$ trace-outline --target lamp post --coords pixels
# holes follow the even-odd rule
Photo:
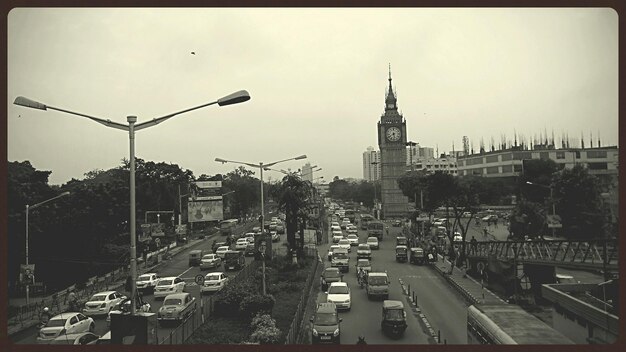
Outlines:
[[[66,191],[54,197],[33,205],[32,206],[27,204],[25,206],[25,263],[28,267],[29,263],[29,211],[44,204],[70,194],[70,192]],[[29,305],[29,284],[27,279],[26,290],[26,304]]]
[[[552,204],[552,214],[554,218],[556,214],[555,209],[555,202],[553,196],[553,187],[535,183],[528,181],[526,181],[526,184],[532,185],[544,188],[550,190],[550,197]],[[555,229],[556,228],[552,227],[552,236],[554,240],[555,234]]]
[[[409,148],[410,164],[410,170],[413,171],[414,169],[412,159],[412,147],[416,146],[418,144],[412,141],[407,141],[405,145],[411,147]]]
[[[266,281],[265,268],[265,264],[266,244],[265,239],[263,239],[259,247],[260,253],[263,259],[262,262],[262,290],[264,297],[266,294]]]
[[[136,116],[127,116],[128,125],[109,120],[46,105],[42,103],[20,96],[15,99],[14,104],[26,107],[42,110],[55,110],[78,116],[85,117],[91,120],[112,128],[123,130],[129,132],[130,156],[130,182],[129,186],[130,192],[130,252],[131,314],[134,315],[136,310],[136,301],[135,301],[137,269],[136,264],[136,222],[135,218],[136,214],[135,193],[135,147],[134,143],[136,131],[157,125],[177,115],[216,104],[223,106],[235,104],[247,101],[251,98],[246,90],[242,90],[221,98],[215,101],[173,113],[144,122],[135,125],[137,118]]]
[[[220,158],[216,158],[215,161],[224,164],[229,162],[239,164],[245,165],[251,167],[258,168],[260,171],[260,175],[261,207],[261,228],[263,232],[265,232],[264,221],[265,216],[264,207],[264,195],[263,174],[263,170],[280,163],[293,160],[299,160],[304,159],[308,156],[304,155],[299,155],[301,156],[286,159],[265,164],[266,163],[260,162],[257,164],[250,163],[238,161],[228,160]]]

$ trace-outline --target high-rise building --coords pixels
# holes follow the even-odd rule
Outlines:
[[[363,178],[368,181],[372,182],[380,179],[380,155],[379,151],[374,150],[374,148],[370,146],[363,154]]]
[[[378,132],[378,141],[380,153],[381,179],[382,214],[381,218],[386,219],[406,216],[408,209],[408,198],[404,196],[397,183],[398,178],[406,172],[406,144],[407,140],[406,133],[406,122],[403,117],[398,111],[397,102],[397,98],[393,91],[391,74],[389,70],[389,86],[385,102],[385,110],[380,120],[377,124]]]
[[[411,146],[407,149],[407,157],[406,161],[407,165],[415,164],[426,159],[434,159],[434,149],[429,147],[421,147],[419,143]]]
[[[313,171],[312,173],[313,168],[310,163],[307,162],[302,168],[301,171],[302,178],[304,181],[308,181],[312,182],[313,178]]]

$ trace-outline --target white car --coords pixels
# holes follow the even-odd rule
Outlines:
[[[358,234],[358,230],[356,226],[351,224],[347,226],[347,233],[350,234]]]
[[[245,250],[247,247],[248,243],[247,239],[243,238],[239,238],[241,239],[238,239],[235,245],[235,250],[241,251],[245,251]]]
[[[461,233],[457,232],[454,233],[453,242],[463,242]]]
[[[334,225],[332,226],[331,227],[331,232],[340,231],[341,231],[341,227],[338,225]]]
[[[141,275],[137,278],[136,285],[137,289],[140,290],[149,291],[147,290],[153,291],[159,278],[157,274],[155,273],[146,273]]]
[[[91,332],[81,332],[83,333],[65,334],[61,335],[55,339],[50,341],[49,344],[54,345],[88,345],[95,344],[100,337],[100,336],[95,334]]]
[[[351,246],[357,246],[358,244],[358,240],[359,240],[357,235],[353,234],[349,234],[347,237],[347,239],[349,242]]]
[[[93,295],[85,304],[83,310],[82,308],[82,313],[88,316],[97,315],[107,315],[112,309],[115,305],[127,297],[122,294],[115,291],[105,291]]]
[[[342,233],[334,232],[332,234],[333,243],[337,243],[344,238]]]
[[[372,249],[379,249],[379,242],[377,238],[375,237],[368,237],[366,242],[370,247]]]
[[[184,292],[184,287],[185,289],[186,284],[184,280],[178,277],[166,277],[160,279],[157,283],[154,293],[154,298],[163,298],[170,294],[181,292]]]
[[[340,248],[344,248],[345,249],[349,252],[351,251],[351,247],[350,242],[348,239],[342,239],[340,240],[339,240],[338,244]]]
[[[341,226],[340,224],[341,229],[346,229],[346,228],[350,223],[348,219],[347,221],[344,219],[341,224]]]
[[[217,292],[224,288],[228,281],[228,276],[221,272],[213,272],[207,274],[204,279],[204,283],[201,287],[201,293],[210,292]]]
[[[216,268],[220,266],[222,262],[221,258],[216,254],[207,254],[202,257],[200,264],[200,270],[203,270],[212,268]]]
[[[224,258],[225,253],[230,250],[229,246],[222,246],[218,247],[215,253],[223,260]]]
[[[84,332],[93,332],[95,329],[95,324],[93,319],[77,312],[61,313],[53,317],[48,321],[44,327],[40,329],[37,339],[37,343],[48,343],[62,334],[72,334]]]
[[[335,221],[331,222],[331,227],[336,226],[336,227],[340,227],[340,225],[338,221]]]
[[[107,325],[110,329],[111,314],[124,314],[124,312],[129,315],[131,302],[129,298],[126,298],[113,307],[113,308],[108,314],[106,319]],[[136,302],[136,312],[151,312],[151,305],[147,302],[137,296],[138,298]]]
[[[327,292],[327,302],[336,304],[337,309],[341,309],[341,308],[349,310],[351,309],[351,297],[350,290],[346,282],[333,282],[329,287]]]
[[[331,245],[328,252],[328,260],[330,261],[332,258],[332,256],[334,249],[339,248],[341,248],[337,245]]]

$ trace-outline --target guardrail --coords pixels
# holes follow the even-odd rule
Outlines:
[[[313,267],[304,287],[294,318],[286,335],[285,340],[285,344],[296,344],[301,334],[300,334],[304,317],[305,309],[311,292],[311,288],[314,278],[319,274],[318,271],[320,260],[316,247],[314,252],[315,258]],[[307,255],[314,253],[312,252],[307,251]]]

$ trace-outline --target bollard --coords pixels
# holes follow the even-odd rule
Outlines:
[[[408,286],[408,292],[411,292],[411,287],[409,283]]]
[[[442,331],[438,330],[437,335],[437,339],[438,343],[441,343],[441,332]]]

